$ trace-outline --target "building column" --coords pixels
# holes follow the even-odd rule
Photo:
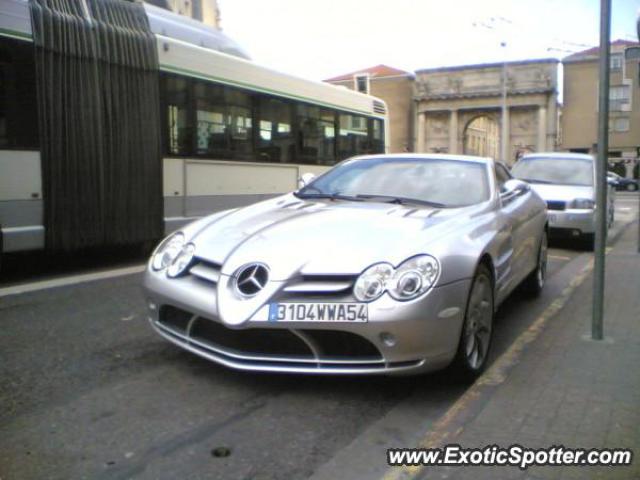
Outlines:
[[[512,163],[510,143],[510,110],[508,106],[502,109],[501,122],[501,160],[507,165],[511,165]]]
[[[418,129],[417,136],[417,153],[425,153],[425,144],[426,112],[418,112],[418,116],[417,129]]]
[[[449,126],[449,145],[448,154],[458,154],[458,147],[457,143],[458,135],[458,110],[454,109],[450,111]]]
[[[537,149],[539,152],[543,152],[547,151],[546,139],[547,127],[546,122],[547,118],[547,111],[546,107],[540,106],[538,109],[538,121],[537,144]]]

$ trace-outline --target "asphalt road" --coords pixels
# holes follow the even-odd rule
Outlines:
[[[147,324],[138,274],[0,297],[0,479],[123,479],[127,478],[194,479],[305,479],[355,441],[368,428],[406,400],[419,395],[435,418],[463,393],[466,387],[444,372],[426,376],[402,378],[340,378],[240,373],[220,367],[178,349],[156,335]],[[541,298],[533,300],[516,293],[498,311],[492,357],[498,357],[570,281],[572,269],[589,260],[589,253],[557,244],[550,250],[548,287]],[[637,212],[638,196],[626,194],[618,196],[617,229]],[[4,280],[10,284],[55,275],[51,270]]]

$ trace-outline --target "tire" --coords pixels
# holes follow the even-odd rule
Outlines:
[[[494,297],[492,276],[489,270],[485,265],[481,264],[474,275],[469,294],[457,352],[452,365],[452,370],[465,381],[472,382],[485,370],[490,351],[493,328],[494,306]]]
[[[627,191],[632,192],[638,190],[638,185],[632,183],[628,183],[630,184],[627,184],[626,189]]]
[[[534,297],[536,297],[540,295],[544,287],[546,280],[547,261],[548,241],[546,229],[543,233],[538,250],[537,261],[536,267],[525,279],[523,283],[523,287],[528,294]]]
[[[612,228],[615,221],[615,211],[612,207],[612,209],[610,209],[608,215],[607,228],[610,229]]]
[[[581,240],[581,244],[584,249],[588,251],[593,251],[595,247],[595,233],[591,233],[587,234],[583,234],[580,240]]]

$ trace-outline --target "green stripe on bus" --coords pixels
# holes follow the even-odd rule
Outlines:
[[[300,100],[318,105],[337,109],[343,111],[362,114],[379,118],[385,118],[374,113],[320,101],[306,97],[299,96],[278,91],[262,87],[247,83],[227,80],[219,77],[165,64],[160,64],[160,70],[168,72],[182,74],[199,79],[219,82],[231,86],[246,88],[257,91],[295,100]]]
[[[0,36],[4,36],[16,39],[23,40],[32,41],[32,38],[30,34],[22,32],[4,28],[0,28]]]

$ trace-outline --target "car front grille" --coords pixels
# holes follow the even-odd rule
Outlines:
[[[545,203],[547,203],[547,208],[550,210],[565,210],[566,208],[566,202],[564,201],[559,201],[549,200]]]
[[[294,301],[303,299],[306,301],[326,301],[330,298],[334,301],[353,301],[352,296],[352,289],[357,277],[350,275],[306,275],[289,281],[279,295],[277,301]]]
[[[358,277],[351,275],[305,275],[290,279],[274,300],[283,301],[295,301],[303,298],[307,301],[316,300],[326,300],[330,298],[334,301],[353,301],[351,294],[353,285]],[[221,265],[196,257],[193,264],[189,269],[189,274],[203,281],[213,285],[218,285],[221,273]]]
[[[351,332],[336,330],[261,328],[231,329],[213,320],[198,316],[172,306],[166,305],[161,307],[158,318],[153,323],[160,333],[176,343],[213,360],[238,368],[289,371],[306,371],[319,369],[339,373],[357,373],[360,369],[371,373],[393,369],[409,368],[419,365],[421,361],[390,363],[386,362],[377,347],[364,337]]]

